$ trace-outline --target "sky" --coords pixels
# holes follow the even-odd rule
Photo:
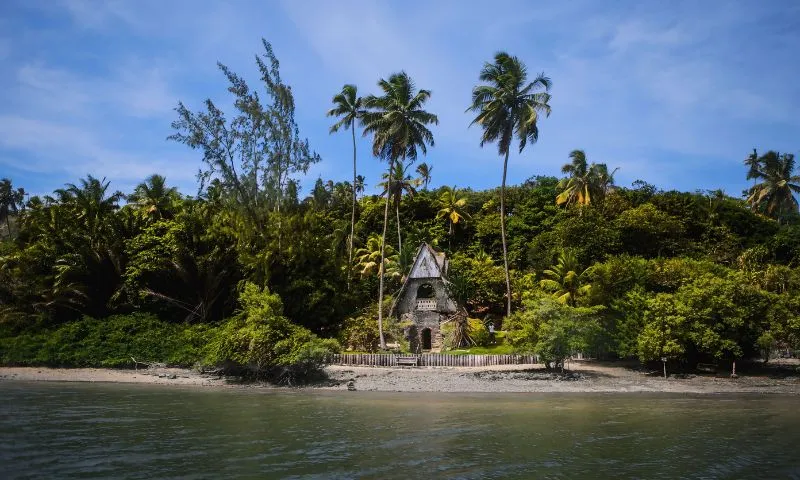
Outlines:
[[[361,94],[378,93],[377,80],[404,69],[420,87],[433,91],[426,110],[439,115],[439,125],[432,127],[436,143],[423,160],[432,166],[432,186],[447,185],[480,189],[499,185],[503,166],[495,145],[480,146],[480,128],[469,126],[474,114],[465,112],[482,65],[501,49],[521,58],[532,76],[542,71],[552,79],[552,115],[540,121],[540,140],[509,159],[509,183],[519,183],[534,175],[558,175],[571,150],[584,149],[589,160],[618,168],[617,185],[627,186],[639,178],[664,189],[697,190],[723,189],[735,197],[748,185],[742,161],[754,148],[800,154],[800,3],[794,0],[673,2],[606,1],[532,2],[525,0],[284,1],[138,0],[2,0],[0,9],[0,174],[34,194],[46,193],[90,174],[112,181],[112,188],[128,192],[151,173],[160,173],[185,193],[195,194],[202,154],[168,140],[178,101],[198,110],[207,97],[231,112],[225,79],[216,66],[218,60],[258,86],[254,55],[261,52],[261,37],[270,41],[281,64],[281,76],[294,90],[300,132],[323,158],[302,180],[305,194],[319,177],[339,181],[351,178],[352,147],[349,133],[329,134],[331,98],[346,82],[358,85]],[[359,173],[365,175],[368,192],[374,192],[384,166],[369,155],[370,138],[358,138]]]

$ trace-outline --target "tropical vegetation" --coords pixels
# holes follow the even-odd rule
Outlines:
[[[388,163],[383,179],[358,176],[355,147],[353,182],[318,179],[307,195],[300,195],[300,181],[311,165],[323,160],[299,132],[291,87],[283,82],[271,45],[266,42],[256,61],[264,88],[255,89],[221,63],[234,105],[227,113],[209,99],[197,110],[179,102],[170,138],[197,152],[200,167],[197,193],[179,192],[164,175],[154,174],[128,192],[116,191],[108,180],[87,176],[49,194],[29,196],[8,178],[0,182],[0,362],[8,365],[131,366],[134,359],[249,373],[292,383],[318,370],[326,355],[341,349],[369,351],[407,347],[403,324],[388,314],[418,246],[424,241],[449,255],[451,291],[470,317],[452,330],[451,349],[485,341],[480,325],[491,320],[513,351],[535,353],[556,368],[577,350],[604,358],[629,358],[690,367],[700,362],[729,362],[746,358],[764,358],[800,347],[800,217],[795,194],[800,186],[793,155],[770,151],[748,156],[741,174],[755,183],[739,197],[716,190],[705,192],[664,191],[642,180],[621,187],[605,164],[587,164],[586,152],[572,151],[562,179],[539,175],[532,166],[528,181],[506,186],[507,162],[515,140],[520,153],[539,138],[539,121],[549,113],[551,81],[543,74],[529,82],[523,61],[502,52],[484,66],[470,106],[485,143],[496,142],[504,161],[500,188],[484,190],[438,186],[431,181],[432,164],[413,164],[433,146],[436,115],[424,110],[432,92],[417,88],[408,74],[400,72],[378,82],[378,94],[359,98],[355,86],[347,86],[334,97],[335,129],[359,130],[372,141],[372,157]],[[364,195],[364,184],[384,181],[384,195]]]

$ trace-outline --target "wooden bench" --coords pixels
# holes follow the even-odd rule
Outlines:
[[[696,367],[696,370],[701,372],[712,373],[716,373],[717,371],[717,365],[715,364],[698,363]]]
[[[418,357],[414,356],[397,356],[396,359],[396,366],[419,366],[419,361]]]

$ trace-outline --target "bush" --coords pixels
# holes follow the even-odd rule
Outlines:
[[[163,363],[176,366],[190,366],[200,361],[205,356],[205,346],[213,335],[213,328],[203,325],[188,327],[165,322],[150,314],[137,313],[128,315],[116,315],[102,319],[86,318],[65,324],[55,329],[19,335],[0,339],[0,362],[9,365],[39,365],[59,367],[133,367],[132,357],[139,361]]]
[[[537,354],[548,368],[563,368],[565,360],[578,351],[586,351],[593,345],[599,329],[598,315],[603,307],[570,307],[549,297],[534,297],[525,301],[525,308],[508,319],[507,327],[509,331],[508,338],[517,351]]]
[[[231,372],[242,373],[269,378],[286,383],[291,383],[319,373],[325,356],[339,350],[338,342],[334,340],[321,340],[308,330],[292,323],[282,315],[282,302],[278,295],[270,293],[266,287],[262,289],[250,282],[246,282],[239,295],[240,309],[235,316],[222,325],[210,347],[209,362]]]
[[[457,320],[450,321],[442,324],[441,331],[446,348],[453,349],[468,347],[485,347],[489,345],[490,339],[489,333],[485,325],[479,319],[469,318],[466,324],[466,331],[462,333],[462,338],[466,337],[471,341],[471,345],[454,345],[454,331],[457,326],[456,324]]]

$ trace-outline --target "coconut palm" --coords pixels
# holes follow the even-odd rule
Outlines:
[[[452,237],[454,230],[454,226],[463,220],[468,220],[470,216],[466,210],[467,196],[461,196],[456,187],[445,187],[442,192],[437,202],[437,206],[439,209],[437,213],[437,219],[447,219],[449,222],[449,236]]]
[[[429,183],[431,179],[431,175],[433,167],[428,165],[426,162],[421,162],[418,166],[416,170],[417,174],[419,175],[425,190],[427,190]]]
[[[10,180],[4,177],[0,182],[0,221],[5,221],[9,237],[11,236],[10,217],[13,214],[17,214],[24,204],[24,200],[25,192],[23,188],[14,189]]]
[[[613,176],[617,169],[609,174],[607,164],[594,164],[588,165],[584,150],[573,150],[569,156],[572,161],[562,167],[562,173],[569,175],[561,180],[558,186],[562,191],[556,198],[556,204],[568,206],[572,204],[585,205],[601,202],[613,186],[614,181]]]
[[[779,219],[785,214],[798,211],[798,201],[793,195],[800,192],[800,176],[795,175],[795,160],[793,154],[780,154],[774,151],[769,151],[758,158],[756,167],[747,176],[761,181],[750,188],[747,203],[754,209]]]
[[[549,269],[542,272],[544,278],[540,282],[541,288],[549,292],[560,302],[571,306],[575,306],[578,297],[589,293],[592,285],[584,283],[589,275],[590,268],[580,271],[579,265],[577,259],[573,253],[566,251],[562,251],[558,258],[557,263]]]
[[[421,183],[419,179],[416,179],[407,174],[407,167],[400,162],[396,162],[390,179],[388,174],[384,173],[381,177],[385,180],[378,185],[383,188],[382,196],[388,194],[395,206],[398,240],[398,251],[403,252],[402,244],[399,208],[404,194],[411,197],[417,194],[416,188]]]
[[[355,186],[354,190],[356,194],[363,194],[363,191],[364,193],[366,187],[365,178],[363,175],[358,175],[356,178]]]
[[[759,157],[755,148],[754,147],[753,151],[744,161],[745,166],[748,167],[747,179],[750,180],[750,179],[754,180],[754,186],[757,182],[760,163]]]
[[[330,133],[334,133],[343,128],[348,128],[351,130],[353,149],[353,194],[351,218],[351,226],[348,247],[348,258],[349,264],[352,264],[353,252],[353,244],[355,220],[357,200],[357,187],[358,182],[357,169],[357,158],[355,132],[355,125],[360,119],[364,111],[362,98],[358,96],[357,88],[355,85],[345,84],[340,92],[331,99],[335,107],[327,112],[327,116],[332,116],[340,118],[335,124],[330,127]]]
[[[158,174],[154,174],[147,178],[145,182],[139,184],[135,189],[133,194],[128,197],[128,200],[136,205],[146,215],[155,218],[162,218],[169,215],[171,208],[179,196],[178,192],[176,187],[166,187],[166,178]]]
[[[430,91],[422,89],[417,91],[412,79],[403,71],[392,75],[388,79],[382,79],[377,83],[384,95],[380,96],[370,95],[364,99],[364,106],[369,110],[363,114],[364,135],[372,134],[373,138],[373,154],[377,157],[388,161],[390,179],[396,160],[416,160],[419,152],[426,154],[428,145],[434,146],[434,138],[427,126],[431,124],[438,124],[438,117],[424,110],[423,107],[431,95]],[[388,217],[389,203],[391,199],[387,196],[385,205],[384,220],[381,247],[383,260]],[[382,320],[383,316],[383,309],[378,307],[378,322],[381,348],[385,348]],[[379,277],[379,305],[383,304],[383,275]]]
[[[519,140],[519,153],[523,151],[528,142],[535,143],[539,136],[538,123],[540,113],[549,116],[551,110],[549,105],[551,80],[542,73],[531,82],[527,82],[527,70],[524,64],[516,57],[504,52],[495,54],[494,63],[485,62],[479,77],[484,84],[475,86],[472,93],[472,104],[468,110],[479,112],[471,124],[479,124],[482,128],[481,147],[489,142],[497,142],[500,155],[504,156],[503,172],[500,197],[501,232],[507,292],[507,315],[511,315],[511,284],[508,263],[505,217],[505,188],[510,147],[515,137]]]
[[[356,268],[363,278],[373,275],[385,275],[390,278],[399,278],[400,274],[397,254],[391,246],[386,246],[382,254],[382,243],[381,238],[376,234],[372,234],[367,240],[366,245],[356,251]],[[383,270],[379,267],[383,265]]]

